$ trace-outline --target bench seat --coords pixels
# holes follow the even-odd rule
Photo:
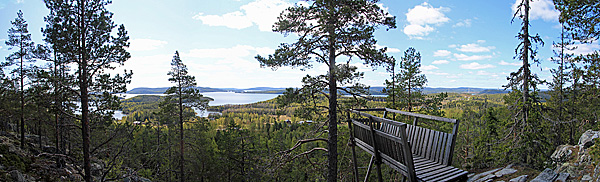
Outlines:
[[[415,155],[413,155],[413,158],[416,175],[418,181],[437,181],[441,182],[448,181],[466,181],[468,172],[454,167],[440,164]]]

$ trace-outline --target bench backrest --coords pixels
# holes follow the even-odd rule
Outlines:
[[[416,175],[413,162],[412,154],[406,133],[406,124],[397,122],[391,123],[393,121],[382,118],[371,117],[363,119],[352,119],[352,135],[356,144],[364,150],[368,152],[391,167],[414,181],[416,180]],[[388,126],[396,127],[397,131],[393,134],[377,130],[378,126],[383,123]]]
[[[397,121],[377,123],[380,131],[391,135],[400,137],[400,132],[405,131],[411,150],[412,154],[444,165],[451,165],[454,148],[459,124],[459,120],[421,114],[401,111],[385,108],[379,108],[377,109],[368,109],[354,110],[357,111],[384,111],[384,118],[390,112],[408,116],[410,116],[414,119],[412,124],[406,124],[406,129],[400,129],[398,124],[392,124],[393,122],[402,123]],[[453,123],[452,133],[441,132],[418,126],[419,120],[424,119]]]

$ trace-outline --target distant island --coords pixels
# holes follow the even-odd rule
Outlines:
[[[459,93],[482,94],[493,94],[508,93],[508,90],[498,89],[476,88],[469,87],[447,88],[433,88],[427,87],[423,89],[423,94],[432,94],[445,92],[450,93]],[[202,92],[232,92],[239,93],[262,94],[282,94],[285,90],[285,88],[263,87],[258,87],[241,89],[237,88],[221,88],[199,87],[195,87]],[[144,87],[139,87],[127,91],[127,94],[161,94],[165,92],[169,87],[150,88]],[[387,95],[381,91],[386,87],[370,87],[370,95]]]

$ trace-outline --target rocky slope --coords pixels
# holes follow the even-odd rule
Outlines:
[[[22,182],[37,181],[83,181],[82,173],[83,169],[77,161],[66,155],[54,154],[55,149],[49,142],[47,138],[42,137],[42,146],[39,145],[39,136],[35,135],[26,135],[26,151],[20,148],[20,142],[15,134],[11,132],[0,131],[0,181]],[[103,162],[93,158],[92,169],[92,176],[95,181],[99,181],[104,164]],[[150,180],[136,176],[135,174],[129,174],[122,177],[120,181],[126,181],[130,182],[137,181],[149,182]]]
[[[499,181],[522,182],[528,181],[537,182],[554,182],[587,181],[600,181],[600,166],[599,159],[594,159],[594,156],[600,156],[600,131],[587,130],[580,138],[578,144],[574,146],[570,145],[559,145],[551,156],[551,160],[553,169],[548,168],[543,171],[537,171],[516,165],[509,165],[505,167],[490,170],[482,173],[470,175],[469,182],[480,182]]]

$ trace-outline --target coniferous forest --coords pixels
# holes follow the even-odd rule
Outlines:
[[[274,69],[285,67],[305,69],[325,65],[329,71],[300,78],[303,87],[287,89],[274,99],[243,105],[208,106],[213,99],[205,96],[197,89],[200,78],[193,77],[178,50],[174,52],[169,69],[163,71],[171,85],[162,95],[141,95],[126,99],[119,97],[117,93],[126,93],[134,73],[130,70],[118,71],[132,56],[127,50],[130,44],[126,25],[114,23],[114,14],[106,8],[111,0],[43,0],[50,13],[43,18],[45,27],[29,27],[22,11],[16,12],[5,45],[13,52],[0,62],[0,181],[332,181],[346,181],[363,180],[366,169],[360,168],[360,176],[354,176],[349,124],[349,109],[385,107],[400,110],[460,120],[452,166],[474,173],[514,164],[538,173],[546,168],[555,168],[556,162],[550,157],[560,145],[577,145],[582,134],[589,130],[600,131],[600,57],[597,49],[588,54],[573,54],[581,44],[596,44],[600,36],[600,1],[553,0],[554,6],[559,12],[560,42],[546,42],[529,26],[530,0],[522,0],[512,20],[521,27],[515,35],[514,59],[523,64],[506,76],[505,93],[423,93],[428,79],[421,69],[422,56],[417,48],[409,47],[400,58],[388,55],[387,49],[376,46],[375,32],[397,28],[396,19],[378,6],[378,0],[311,0],[309,6],[293,6],[284,11],[273,26],[273,32],[299,35],[295,41],[281,43],[271,54],[256,55],[255,60],[263,67]],[[369,96],[369,86],[360,82],[364,75],[345,58],[357,60],[364,64],[386,70],[388,78],[382,81],[384,97]],[[551,71],[552,80],[544,80],[531,71],[531,65],[549,61],[556,65]],[[548,61],[537,56],[537,46],[552,45],[555,55]],[[401,181],[401,174],[383,164],[383,181]],[[368,166],[371,155],[361,150],[356,150],[356,166]],[[594,166],[600,162],[600,147],[588,147],[590,160]],[[450,131],[452,126],[423,122],[427,126],[439,131]],[[30,32],[41,29],[43,42],[33,42]],[[199,117],[194,109],[221,113]],[[119,119],[113,117],[115,110],[127,115]],[[402,120],[389,115],[388,119]],[[382,117],[382,112],[373,114]]]

